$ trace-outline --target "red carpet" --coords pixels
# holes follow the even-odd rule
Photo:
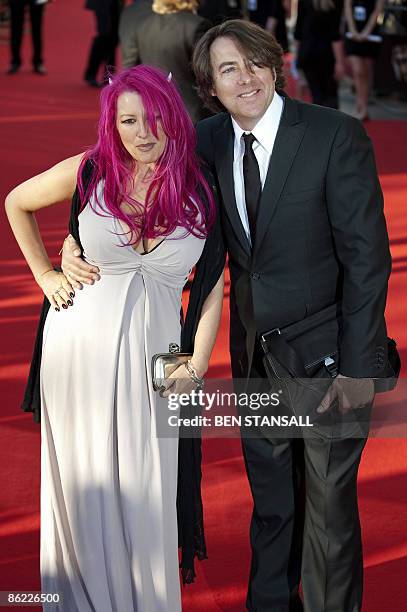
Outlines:
[[[20,412],[19,405],[27,371],[41,296],[10,233],[4,214],[2,209],[0,255],[2,262],[0,313],[2,348],[0,369],[0,591],[39,589],[38,553],[39,545],[39,428],[32,423],[31,417]],[[94,140],[97,114],[97,93],[82,85],[81,78],[92,29],[91,15],[82,9],[82,0],[60,0],[46,9],[46,60],[49,76],[44,78],[32,75],[26,67],[20,75],[12,77],[0,76],[1,105],[0,110],[0,199],[20,181],[81,150]],[[238,440],[207,440],[204,444],[204,495],[209,559],[200,564],[197,584],[184,589],[184,609],[196,612],[243,611],[249,563],[248,528],[251,505]],[[365,612],[403,612],[407,597],[407,547],[406,534],[407,496],[407,440],[403,439],[370,439],[363,459],[359,483],[366,567]],[[389,293],[388,312],[389,334],[397,338],[407,364],[407,312],[405,307],[407,262],[407,174],[405,163],[407,156],[407,122],[372,122],[367,126],[375,146],[379,171],[386,199],[386,207],[394,264]],[[56,257],[67,226],[67,205],[41,212],[39,219],[48,250]],[[227,337],[227,307],[212,364],[212,374],[219,376],[228,374]],[[0,70],[6,69],[8,61],[7,47],[0,47]],[[29,57],[28,44],[25,55]]]

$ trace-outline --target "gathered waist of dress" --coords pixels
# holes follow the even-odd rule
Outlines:
[[[91,265],[98,267],[101,276],[111,276],[140,274],[144,278],[148,278],[158,283],[173,289],[182,290],[187,280],[184,275],[179,274],[170,273],[160,265],[154,265],[151,261],[147,261],[143,256],[130,260],[110,261],[106,262],[100,261],[95,261],[90,258],[85,257],[85,261]]]

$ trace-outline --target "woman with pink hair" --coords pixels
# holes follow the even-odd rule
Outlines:
[[[11,227],[37,282],[47,298],[37,342],[24,408],[41,414],[42,439],[41,526],[41,573],[43,593],[58,593],[62,601],[58,609],[82,612],[99,611],[175,612],[182,609],[178,571],[178,542],[183,546],[182,570],[185,581],[193,580],[193,556],[206,556],[201,526],[199,442],[178,438],[177,431],[159,430],[159,416],[168,412],[166,400],[152,390],[151,361],[154,354],[166,352],[173,342],[192,355],[187,366],[180,366],[164,384],[164,394],[191,392],[206,372],[221,315],[224,256],[213,192],[196,161],[194,128],[174,84],[161,71],[144,65],[120,72],[102,91],[97,144],[84,153],[65,160],[15,188],[5,200]],[[35,211],[73,197],[70,230],[82,250],[83,259],[94,266],[91,276],[78,283],[62,272],[54,270],[47,255],[34,218]],[[196,269],[185,326],[181,331],[180,316],[182,290],[195,263]],[[195,528],[199,529],[201,540],[197,540]]]

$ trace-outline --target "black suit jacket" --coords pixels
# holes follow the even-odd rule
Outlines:
[[[123,12],[119,29],[119,33],[122,51],[123,65],[127,67],[142,63],[159,67],[167,73],[171,72],[178,87],[191,118],[196,122],[205,116],[202,105],[195,88],[195,80],[191,66],[192,52],[197,41],[211,25],[209,21],[189,11],[182,11],[162,15],[149,11],[144,11],[142,15],[133,11],[135,19],[129,21],[130,11]]]
[[[284,96],[284,108],[259,206],[255,243],[252,250],[246,237],[235,202],[232,165],[234,134],[230,116],[224,113],[200,122],[197,127],[199,154],[210,166],[217,179],[222,199],[221,209],[224,238],[229,257],[231,280],[231,324],[230,345],[234,377],[245,377],[249,373],[256,336],[263,332],[298,321],[336,302],[341,304],[343,319],[339,340],[340,373],[354,377],[380,376],[387,337],[384,313],[391,262],[387,232],[383,211],[383,200],[370,141],[360,122],[335,110],[298,102]]]

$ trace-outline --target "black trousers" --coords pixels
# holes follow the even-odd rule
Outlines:
[[[43,4],[39,5],[35,4],[34,0],[10,0],[11,36],[11,63],[20,66],[21,64],[21,57],[20,53],[23,33],[25,10],[27,3],[29,6],[33,50],[32,61],[34,66],[38,66],[43,62],[42,53],[42,24],[44,8]]]
[[[250,529],[252,557],[246,608],[252,612],[293,612],[302,609],[298,595],[298,590],[301,579],[305,612],[359,612],[362,606],[363,564],[360,526],[357,499],[357,474],[362,452],[366,442],[366,435],[360,435],[360,428],[351,425],[350,435],[335,436],[335,427],[330,433],[317,431],[300,438],[242,437],[243,452],[254,505]],[[255,378],[265,374],[259,353],[254,360],[251,375]]]
[[[114,69],[116,61],[116,48],[118,44],[118,32],[120,12],[120,5],[118,1],[113,1],[109,7],[102,7],[94,10],[96,20],[97,34],[93,39],[89,54],[87,66],[85,72],[85,78],[90,79],[96,79],[98,74],[99,69],[102,65]]]
[[[313,103],[316,104],[337,109],[339,108],[338,91],[338,84],[334,77],[334,64],[321,61],[308,64],[302,68],[306,78],[311,94]]]

